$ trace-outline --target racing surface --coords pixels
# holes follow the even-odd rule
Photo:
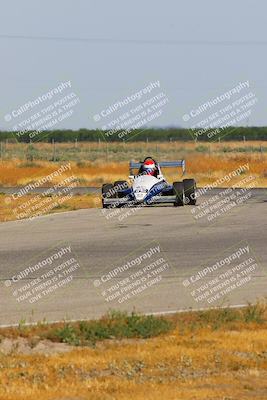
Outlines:
[[[126,210],[120,220],[118,215],[104,214],[101,209],[82,210],[40,217],[31,221],[26,220],[3,223],[0,226],[0,252],[1,256],[0,273],[0,305],[0,325],[16,324],[23,319],[29,322],[46,319],[50,321],[99,317],[110,309],[135,310],[147,313],[169,312],[189,308],[205,308],[215,305],[241,305],[266,295],[267,243],[266,238],[267,218],[266,214],[267,200],[266,190],[255,189],[252,196],[244,203],[229,210],[223,215],[209,222],[205,220],[196,220],[191,206],[180,207],[164,206],[142,208],[135,211]],[[205,301],[196,301],[184,283],[190,276],[194,276],[206,265],[211,265],[222,258],[226,250],[230,254],[248,245],[259,265],[248,286],[244,285],[212,304]],[[116,266],[124,264],[159,246],[162,256],[168,260],[168,267],[163,273],[163,279],[159,284],[120,304],[105,300],[102,289],[107,290],[107,286],[97,286],[104,271],[112,271]],[[62,248],[70,248],[79,264],[70,283],[57,289],[34,303],[16,300],[18,285],[25,284],[37,277],[40,272],[25,277],[18,283],[10,283],[10,279],[28,266],[33,265],[55,253],[55,246]],[[213,194],[202,195],[199,201],[198,210]],[[112,280],[114,284],[130,275],[126,272]]]

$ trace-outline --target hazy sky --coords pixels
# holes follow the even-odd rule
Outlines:
[[[81,100],[71,117],[61,122],[56,128],[89,128],[100,127],[93,119],[93,115],[145,87],[151,82],[159,80],[162,89],[168,97],[169,101],[160,117],[149,125],[166,126],[187,126],[182,117],[188,111],[236,86],[240,82],[248,81],[258,100],[247,123],[251,125],[267,125],[267,95],[266,91],[267,59],[267,0],[182,0],[105,0],[44,0],[12,0],[2,1],[0,34],[1,66],[0,128],[11,129],[12,124],[5,121],[4,116],[28,101],[41,95],[64,81],[71,81],[73,90]],[[100,40],[68,40],[75,39],[104,39]]]

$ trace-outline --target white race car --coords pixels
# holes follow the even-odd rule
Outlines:
[[[109,183],[102,184],[102,202],[103,208],[111,208],[120,207],[126,205],[148,205],[164,203],[170,203],[176,206],[182,206],[186,204],[192,205],[196,205],[195,189],[196,191],[196,183],[194,179],[187,179],[169,184],[161,172],[161,168],[168,167],[181,167],[184,175],[185,171],[185,160],[171,161],[157,163],[152,157],[146,157],[143,162],[130,162],[130,178],[132,185],[130,186],[127,181],[117,181],[113,184]],[[147,172],[142,168],[147,164],[154,165],[154,169],[153,174]],[[135,169],[139,172],[135,175],[134,173]]]

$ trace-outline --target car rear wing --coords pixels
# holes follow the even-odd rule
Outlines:
[[[185,160],[179,160],[175,161],[167,161],[159,162],[158,164],[160,168],[166,168],[164,167],[170,168],[177,167],[181,167],[182,169],[183,175],[185,172]],[[142,165],[143,164],[142,162],[138,162],[130,161],[129,167],[130,173],[130,175],[133,175],[133,170],[135,169],[139,169]]]

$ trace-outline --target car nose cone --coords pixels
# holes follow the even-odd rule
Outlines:
[[[145,199],[147,193],[145,192],[138,192],[136,193],[135,194],[136,200],[140,201],[144,200],[144,197]]]

